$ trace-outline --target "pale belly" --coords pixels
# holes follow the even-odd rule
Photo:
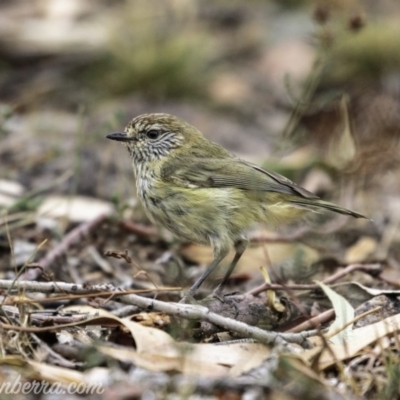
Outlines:
[[[210,244],[214,247],[231,247],[238,241],[247,237],[249,232],[259,223],[263,222],[272,228],[287,223],[296,218],[297,213],[299,218],[306,211],[289,206],[287,202],[282,201],[282,194],[278,195],[268,192],[251,193],[234,188],[196,188],[172,187],[165,184],[158,184],[150,180],[137,181],[137,191],[147,213],[151,220],[163,226],[182,239],[201,244]]]
[[[141,182],[138,193],[148,215],[152,221],[163,226],[182,239],[201,244],[210,244],[215,247],[231,247],[237,240],[242,239],[245,232],[254,221],[244,222],[240,204],[242,204],[235,194],[236,191],[231,188],[221,189],[165,187],[158,188],[148,182]]]

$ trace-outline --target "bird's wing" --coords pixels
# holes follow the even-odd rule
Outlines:
[[[298,196],[310,199],[319,199],[316,195],[298,186],[288,179],[274,172],[268,171],[258,166],[242,160],[234,158],[221,159],[193,158],[188,158],[183,157],[172,159],[166,162],[162,168],[161,174],[164,181],[183,187],[196,188],[211,188],[234,187],[244,190],[255,191],[269,191]]]

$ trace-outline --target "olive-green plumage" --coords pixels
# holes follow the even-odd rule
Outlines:
[[[272,227],[290,224],[301,218],[309,211],[323,209],[359,218],[366,218],[362,215],[326,202],[282,176],[240,159],[222,147],[206,139],[197,129],[176,117],[166,114],[144,114],[133,119],[127,126],[124,133],[109,134],[107,138],[125,142],[132,159],[138,194],[150,218],[164,226],[180,238],[200,244],[212,244],[216,258],[207,270],[191,289],[193,294],[209,274],[227,254],[231,247],[236,247],[236,255],[225,277],[224,281],[228,278],[246,247],[248,233],[257,224],[263,222]]]

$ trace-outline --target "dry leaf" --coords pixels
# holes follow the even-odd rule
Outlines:
[[[377,323],[354,330],[353,340],[347,343],[337,344],[333,344],[329,346],[329,349],[318,347],[304,352],[302,356],[309,360],[315,357],[315,355],[321,352],[321,354],[318,359],[318,364],[319,370],[323,370],[333,365],[338,362],[351,358],[359,354],[362,350],[369,347],[372,343],[393,333],[400,331],[400,314],[389,317]]]
[[[269,350],[266,346],[255,343],[237,343],[224,345],[206,344],[178,343],[167,333],[158,329],[143,326],[126,318],[119,318],[104,310],[85,306],[72,306],[64,310],[84,313],[92,317],[90,323],[100,323],[101,319],[108,319],[125,326],[131,333],[136,345],[136,349],[102,346],[97,346],[98,350],[118,360],[126,362],[132,362],[141,367],[155,372],[166,371],[179,371],[185,374],[193,374],[205,376],[227,375],[232,370],[232,374],[236,374],[240,371],[245,371],[259,365],[269,355]],[[89,324],[87,319],[84,323]]]
[[[375,239],[368,237],[361,237],[354,245],[347,249],[345,257],[345,263],[350,264],[364,261],[376,251],[378,245]]]
[[[65,218],[73,222],[81,222],[90,221],[102,215],[109,215],[114,212],[114,208],[111,203],[94,198],[82,196],[48,196],[40,206],[37,212],[37,216],[40,217]]]
[[[333,290],[329,287],[321,282],[317,282],[318,284],[323,290],[331,302],[335,311],[335,320],[329,328],[327,335],[331,343],[345,343],[353,340],[354,332],[351,325],[345,326],[354,319],[354,309],[346,299],[342,296],[338,294]],[[335,335],[331,337],[332,334],[336,334]],[[346,327],[343,329],[341,328]]]
[[[27,361],[28,365],[37,373],[39,374],[40,378],[49,382],[67,384],[74,383],[78,384],[84,382],[85,380],[83,373],[73,370],[66,368],[59,367],[40,362],[32,361]]]
[[[15,181],[0,179],[0,206],[10,207],[22,196],[24,192],[24,188],[22,185]]]
[[[340,103],[340,108],[342,120],[343,128],[341,132],[338,137],[334,137],[329,147],[329,151],[326,158],[327,162],[331,165],[339,169],[343,168],[347,164],[354,158],[356,151],[354,140],[351,130],[348,109],[348,99],[344,96],[343,96]]]

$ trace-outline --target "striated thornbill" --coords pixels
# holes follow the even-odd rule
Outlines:
[[[227,280],[247,246],[249,232],[257,224],[263,222],[272,227],[289,224],[303,217],[307,212],[317,209],[323,209],[359,218],[367,218],[360,214],[321,200],[317,196],[278,174],[267,170],[239,158],[222,147],[208,140],[194,127],[177,117],[166,114],[144,114],[133,119],[126,127],[124,133],[111,133],[106,138],[124,142],[131,156],[138,194],[149,217],[155,222],[159,223],[181,238],[200,244],[211,244],[214,249],[215,259],[190,289],[188,295],[193,295],[211,272],[227,254],[233,246],[237,252],[224,278],[223,283]]]

